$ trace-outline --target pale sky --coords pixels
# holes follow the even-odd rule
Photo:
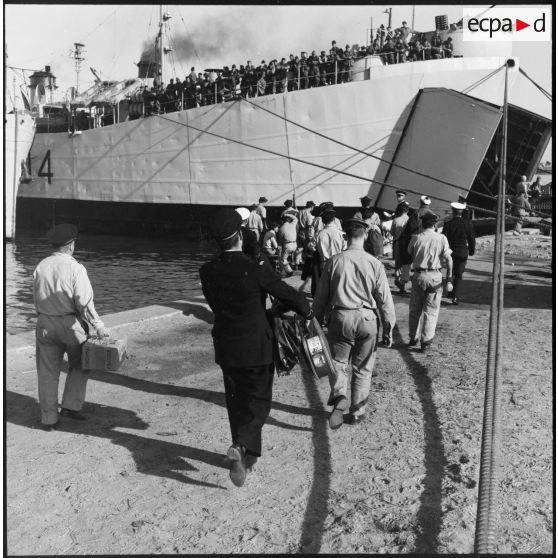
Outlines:
[[[307,5],[209,5],[164,5],[164,10],[173,16],[170,21],[174,63],[169,64],[170,76],[184,77],[193,65],[198,71],[208,68],[245,64],[249,58],[256,66],[263,60],[285,57],[292,53],[328,50],[333,39],[341,46],[358,43],[365,44],[369,28],[388,24],[388,15],[383,11],[390,5]],[[159,5],[58,5],[4,4],[5,36],[9,65],[35,70],[50,65],[62,92],[76,83],[74,64],[70,54],[75,42],[85,43],[85,57],[80,76],[80,87],[82,91],[94,81],[90,66],[96,69],[103,79],[120,80],[137,76],[137,63],[147,40],[152,41],[156,35],[159,16]],[[548,91],[552,91],[552,47],[550,42],[514,43],[513,56],[520,56],[520,64],[530,76]],[[462,19],[463,7],[455,5],[419,6],[415,7],[414,28],[420,32],[434,29],[434,16],[447,15],[450,23]],[[531,110],[548,117],[551,113],[551,103],[521,75],[513,87],[511,100],[528,99]],[[398,27],[404,19],[411,25],[413,20],[413,5],[398,5],[392,7],[392,27]],[[481,13],[488,6],[475,6]],[[486,44],[486,54],[490,56],[490,44]]]

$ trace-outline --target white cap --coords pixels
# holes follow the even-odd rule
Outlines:
[[[420,197],[421,202],[426,205],[430,205],[431,204],[431,200],[428,196],[424,196],[424,195]]]
[[[453,202],[450,204],[453,209],[460,210],[464,210],[466,207],[466,205],[458,202]]]
[[[235,210],[241,217],[242,221],[244,221],[248,219],[250,215],[250,211],[247,208],[243,207],[239,207],[241,208],[236,208]]]

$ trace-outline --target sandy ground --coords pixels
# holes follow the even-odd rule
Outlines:
[[[5,411],[6,427],[7,551],[8,555],[180,553],[460,553],[473,551],[478,483],[490,300],[491,238],[480,239],[480,251],[468,264],[460,307],[443,301],[434,348],[427,356],[406,347],[408,298],[394,295],[399,326],[392,349],[380,348],[372,391],[372,410],[365,423],[331,432],[327,425],[327,380],[315,381],[309,373],[298,368],[289,376],[275,379],[273,412],[264,429],[264,455],[242,489],[231,485],[223,456],[230,442],[220,370],[214,363],[210,334],[211,313],[196,299],[175,306],[184,311],[114,329],[127,336],[130,356],[120,373],[91,373],[85,423],[63,419],[59,431],[45,432],[40,429],[33,350],[11,350],[8,340]],[[536,234],[517,238],[507,236],[502,401],[502,433],[496,514],[496,553],[551,553],[553,549],[553,392],[551,239]]]

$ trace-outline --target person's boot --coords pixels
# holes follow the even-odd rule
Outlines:
[[[87,420],[87,417],[80,412],[64,408],[61,408],[59,415],[65,417],[81,421]]]
[[[231,463],[231,467],[229,475],[231,480],[235,486],[241,487],[245,483],[247,471],[246,470],[246,456],[244,448],[238,444],[234,444],[227,450],[227,456]]]
[[[336,429],[340,428],[343,424],[343,412],[346,410],[348,402],[347,398],[344,396],[339,396],[334,400],[333,405],[333,409],[330,414],[329,421],[329,425],[331,429]]]

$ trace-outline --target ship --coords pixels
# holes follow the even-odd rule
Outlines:
[[[27,170],[27,162],[35,132],[35,119],[29,107],[24,104],[28,102],[24,92],[20,88],[24,86],[14,69],[8,66],[5,70],[5,86],[6,90],[4,116],[4,237],[9,240],[14,238],[16,227],[16,202],[21,181],[26,182],[30,180]]]
[[[179,234],[196,238],[203,235],[208,218],[217,206],[249,206],[265,195],[271,215],[277,214],[287,198],[297,203],[332,201],[341,217],[352,213],[363,195],[371,198],[376,209],[389,211],[395,207],[395,189],[404,189],[411,204],[418,205],[420,195],[430,196],[433,210],[445,215],[451,202],[463,195],[476,208],[494,209],[505,80],[511,88],[521,72],[518,58],[512,58],[509,43],[494,44],[488,57],[480,44],[463,41],[463,28],[436,17],[436,30],[444,41],[451,36],[455,50],[452,57],[387,65],[385,57],[373,54],[356,59],[347,82],[247,98],[234,94],[213,104],[147,116],[142,113],[142,87],[158,79],[164,82],[164,17],[160,18],[158,49],[161,60],[153,77],[140,62],[138,77],[116,82],[98,80],[94,86],[64,106],[48,105],[44,96],[54,77],[49,68],[33,77],[32,104],[41,111],[27,167],[31,181],[20,186],[18,197],[18,225],[46,228],[57,222],[73,222],[84,232],[122,234]],[[526,107],[510,105],[508,115],[508,144],[507,179],[510,184],[522,175],[532,178],[552,134],[551,121]]]

